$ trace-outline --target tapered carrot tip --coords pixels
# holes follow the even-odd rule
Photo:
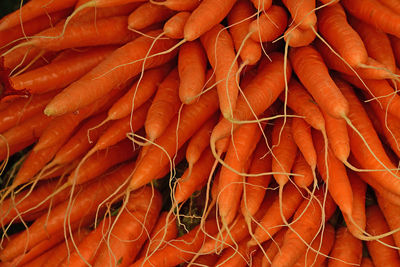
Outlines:
[[[4,58],[0,56],[0,100],[11,100],[18,97],[28,97],[30,96],[30,92],[26,89],[22,90],[15,90],[10,83],[9,78],[10,74],[10,70],[6,68],[4,68]]]

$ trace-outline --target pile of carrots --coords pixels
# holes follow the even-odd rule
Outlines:
[[[400,2],[395,0],[96,0],[31,0],[0,20],[0,150],[2,190],[0,196],[0,266],[287,266],[400,266],[400,94]]]

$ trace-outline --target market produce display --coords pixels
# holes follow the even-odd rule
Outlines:
[[[0,221],[1,227],[0,266],[271,266],[275,267],[304,266],[400,266],[400,96],[397,92],[400,82],[400,1],[392,0],[30,0],[0,19]]]

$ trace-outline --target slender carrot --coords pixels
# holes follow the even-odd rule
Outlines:
[[[283,243],[284,237],[286,233],[287,230],[288,229],[284,228],[280,230],[274,235],[273,235],[269,241],[263,243],[263,247],[265,251],[265,254],[263,253],[262,265],[260,266],[265,267],[270,267],[272,262],[272,260],[279,251]]]
[[[253,65],[257,63],[261,57],[261,48],[258,42],[248,38],[249,28],[251,22],[250,19],[253,14],[255,14],[254,8],[249,1],[240,0],[234,5],[227,18],[230,26],[229,30],[232,36],[232,37],[236,51],[240,51],[240,56],[242,60],[243,64],[249,65]]]
[[[352,235],[347,227],[342,226],[336,230],[335,243],[330,254],[331,257],[328,264],[333,267],[335,266],[352,265],[360,265],[362,258],[362,240],[358,239]]]
[[[111,173],[103,179],[99,179],[95,182],[84,188],[75,199],[70,212],[66,214],[67,207],[69,203],[66,201],[51,209],[50,214],[46,214],[39,218],[26,230],[9,242],[5,248],[0,253],[0,257],[2,261],[8,261],[39,243],[48,236],[62,229],[63,223],[67,215],[69,219],[69,223],[79,222],[84,217],[88,217],[92,220],[98,209],[98,205],[104,201],[109,195],[115,193],[118,188],[124,183],[131,173],[134,167],[132,164],[128,164]],[[81,207],[85,206],[85,210],[83,213]],[[48,226],[45,228],[42,226],[44,225]]]
[[[138,38],[133,41],[114,51],[110,56],[80,79],[66,88],[51,101],[47,106],[45,110],[45,114],[54,116],[63,114],[74,111],[95,101],[108,93],[119,84],[123,83],[140,72],[144,62],[142,62],[148,52],[150,47],[154,39],[144,36]],[[176,53],[172,52],[167,54],[146,59],[146,61],[144,65],[145,69],[161,65],[173,57]],[[150,52],[149,56],[166,50],[176,43],[170,39],[163,39],[156,42]],[[150,35],[159,35],[158,31],[147,33]],[[127,65],[123,65],[136,60],[140,61]],[[85,94],[82,94],[82,88],[85,88]],[[79,99],[79,101],[72,100]]]
[[[154,4],[163,5],[168,8],[172,10],[181,11],[191,11],[195,9],[199,5],[201,1],[197,0],[165,0],[161,1],[155,0],[150,0],[150,2]]]
[[[205,84],[206,80],[206,72],[207,62],[205,53],[199,41],[191,41],[183,44],[180,48],[178,59],[178,67],[180,83],[179,86],[179,97],[182,103],[186,104],[190,104],[195,102],[198,98]]]
[[[173,16],[167,21],[164,24],[163,31],[165,36],[175,39],[182,39],[184,35],[184,26],[186,22],[191,14],[190,12],[182,11]]]
[[[28,3],[24,5],[19,9],[11,13],[4,17],[0,21],[0,31],[3,30],[8,29],[19,24],[40,16],[50,13],[62,10],[68,8],[73,7],[77,0],[58,0],[50,2],[46,0],[36,0]]]
[[[76,17],[72,17],[72,21],[78,20],[81,21],[95,21],[96,19],[117,16],[127,16],[132,12],[139,6],[142,4],[139,2],[131,2],[129,3],[122,4],[120,5],[116,5],[108,7],[96,7],[96,6],[83,10],[76,15]],[[76,6],[80,5],[81,0],[78,0]],[[86,1],[88,0],[83,0]]]
[[[329,75],[328,70],[321,56],[316,49],[311,46],[295,48],[290,49],[289,56],[295,72],[306,89],[312,95],[319,107],[327,113],[336,118],[341,118],[347,115],[349,108],[349,104]]]
[[[75,6],[75,11],[83,8],[94,7],[101,8],[99,7],[106,8],[113,7],[115,6],[128,4],[130,3],[145,2],[145,0],[78,0]]]
[[[375,266],[399,266],[400,262],[400,256],[396,250],[385,245],[394,246],[394,241],[392,236],[387,236],[376,240],[370,241],[366,243],[369,253]],[[366,208],[367,222],[366,228],[367,232],[373,235],[378,235],[383,234],[389,231],[389,228],[385,219],[378,205],[371,205]],[[384,243],[384,244],[378,242],[378,240]]]
[[[199,5],[192,13],[185,25],[184,32],[184,39],[188,41],[192,41],[204,35],[208,31],[215,27],[218,23],[222,21],[223,19],[229,12],[236,1],[234,0],[203,0]],[[217,32],[220,30],[219,28]]]
[[[44,66],[22,74],[17,76],[10,77],[10,85],[16,90],[26,90],[33,94],[41,94],[50,91],[63,88],[78,79],[103,60],[116,49],[116,47],[110,46],[96,48],[90,49],[83,52],[79,51],[69,55],[68,58],[54,62]]]
[[[151,146],[148,151],[138,164],[131,180],[130,189],[134,189],[138,188],[152,180],[162,168],[168,165],[169,160],[177,151],[198,129],[199,127],[215,113],[218,107],[218,102],[216,90],[211,90],[201,96],[199,100],[196,104],[184,106],[178,123],[177,117],[168,126],[163,135],[158,138],[155,142],[157,146]],[[193,118],[196,118],[196,124],[192,124]],[[148,168],[150,163],[154,168]],[[159,147],[163,147],[162,151]]]
[[[161,83],[158,87],[157,91],[153,99],[147,114],[146,120],[144,125],[146,133],[150,140],[153,141],[162,135],[172,119],[177,114],[181,104],[179,97],[179,89],[180,83],[179,74],[177,68],[174,68],[166,77]]]
[[[315,167],[314,170],[307,162],[304,157],[302,153],[297,153],[297,156],[295,162],[294,161],[292,172],[301,176],[294,176],[294,180],[295,184],[301,188],[305,189],[313,183],[315,174],[313,174],[313,171],[315,171]]]
[[[237,248],[227,247],[229,248],[224,249],[219,258],[215,266],[239,266],[237,267],[243,266],[241,267],[249,266],[251,261],[250,260],[250,256],[254,253],[256,249],[254,248],[248,248],[247,245],[247,241],[251,238],[246,238],[248,239],[243,240],[239,243]]]
[[[315,0],[304,0],[300,1],[290,0],[282,0],[283,4],[287,7],[293,19],[293,23],[299,27],[300,28],[305,30],[309,29],[317,24],[317,17],[314,10],[315,10]]]
[[[98,251],[97,251],[93,266],[128,266],[133,262],[147,238],[157,220],[162,204],[162,198],[160,193],[152,187],[144,187],[131,194],[126,204],[126,209],[122,210],[122,211],[115,220],[108,234],[104,243],[102,243]]]
[[[262,42],[273,41],[282,34],[283,34],[287,26],[288,20],[287,11],[282,7],[277,5],[273,5],[266,10],[255,20],[250,23],[249,28],[249,32],[251,32],[251,39],[257,42]]]
[[[373,21],[376,28],[380,29],[385,32],[400,37],[400,15],[395,13],[394,11],[387,7],[383,5],[377,0],[368,0],[364,1],[356,0],[353,1],[345,0],[340,2],[346,10],[352,15],[357,18],[367,23]]]
[[[291,129],[294,142],[295,142],[311,169],[315,170],[316,167],[317,155],[313,144],[310,125],[303,119],[296,117],[292,119],[292,125]],[[298,178],[297,175],[294,179]]]
[[[130,29],[141,30],[155,23],[164,21],[173,15],[175,13],[170,9],[160,5],[155,5],[150,2],[146,2],[148,3],[144,3],[136,9],[129,15],[128,22],[128,26]]]
[[[394,204],[389,201],[381,196],[380,194],[376,194],[378,202],[378,204],[383,214],[390,229],[391,230],[395,230],[399,228],[400,224],[400,222],[397,215],[400,210],[400,206]],[[400,241],[400,234],[399,232],[395,232],[392,236],[395,244],[399,247]]]
[[[210,30],[206,33],[202,35],[200,39],[206,52],[209,61],[215,72],[215,78],[217,85],[220,109],[222,114],[226,118],[232,118],[232,113],[235,108],[236,102],[238,95],[238,89],[236,81],[236,74],[238,71],[238,64],[236,60],[233,41],[229,33],[221,24],[217,24]],[[229,1],[224,1],[224,6]],[[202,4],[207,2],[208,0],[202,2]]]

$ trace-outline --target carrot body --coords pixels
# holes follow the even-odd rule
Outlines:
[[[389,201],[381,196],[380,194],[377,194],[377,198],[379,206],[383,214],[390,229],[390,230],[394,230],[399,228],[400,224],[400,221],[396,215],[399,211],[400,210],[400,206],[394,204]],[[393,233],[392,237],[397,247],[400,243],[400,232],[395,232],[397,233]]]
[[[284,34],[284,39],[288,44],[289,46],[294,47],[299,47],[306,46],[313,42],[316,36],[315,32],[310,28],[311,29],[306,29],[304,30],[299,27],[294,27],[297,25],[293,24],[292,25],[288,27]]]
[[[137,30],[141,30],[155,23],[163,21],[173,15],[173,11],[163,6],[155,5],[150,2],[144,3],[136,9],[129,15],[128,22],[128,27]]]
[[[227,30],[219,23],[206,33],[202,35],[200,39],[206,52],[209,61],[215,72],[215,79],[217,86],[220,109],[223,116],[227,118],[232,118],[232,113],[235,108],[236,102],[238,95],[238,89],[236,81],[236,74],[238,71],[238,64],[235,58],[235,54],[233,41]],[[206,0],[201,3],[207,2]],[[223,2],[229,2],[228,0]]]
[[[288,19],[286,10],[284,8],[277,5],[273,5],[264,12],[255,20],[250,23],[249,28],[249,32],[251,32],[251,39],[257,42],[262,42],[273,41],[283,33],[287,27]]]
[[[332,150],[333,154],[342,162],[346,162],[348,157],[350,154],[350,145],[346,121],[343,119],[338,119],[331,116],[323,112],[324,117],[325,121],[326,131],[327,136],[329,145]]]
[[[190,104],[195,102],[198,98],[205,84],[206,80],[206,72],[207,62],[205,53],[199,41],[195,41],[191,42],[188,42],[182,45],[179,52],[178,63],[178,68],[180,81],[179,88],[179,97],[182,103],[186,104]]]
[[[294,23],[294,24],[299,26],[299,28],[306,30],[316,25],[317,21],[317,17],[314,10],[315,8],[315,0],[305,0],[301,1],[291,0],[283,0],[284,5],[287,7],[293,19]]]
[[[184,27],[191,13],[189,12],[182,11],[173,16],[167,21],[164,23],[163,30],[164,33],[167,37],[175,39],[182,39],[184,36]]]
[[[24,73],[10,78],[10,83],[15,90],[26,90],[33,94],[41,94],[50,91],[63,88],[79,78],[107,57],[116,47],[107,46],[107,47],[94,48],[84,52],[76,52],[67,58]]]
[[[302,176],[294,176],[294,182],[301,188],[306,188],[313,183],[314,180],[314,176],[313,171],[315,171],[315,167],[313,170],[310,166],[305,159],[303,155],[304,154],[298,153],[295,161],[293,165],[293,169],[292,172]]]
[[[360,265],[362,258],[362,241],[353,236],[350,232],[347,227],[340,227],[336,232],[335,243],[330,254],[331,258],[329,260],[329,266],[341,266],[353,264]]]
[[[320,54],[311,45],[306,47],[296,48],[291,49],[289,56],[295,72],[307,90],[313,97],[321,109],[335,118],[340,118],[347,115],[349,108],[347,101],[329,75],[328,70]]]
[[[229,12],[236,1],[234,0],[203,0],[200,4],[192,13],[185,25],[184,32],[184,39],[188,41],[192,41],[203,35],[205,33],[210,30],[221,21]]]
[[[130,188],[133,189],[137,188],[147,183],[153,179],[162,168],[168,165],[169,160],[177,151],[198,129],[202,124],[216,112],[218,105],[217,93],[213,90],[211,90],[201,96],[199,100],[196,104],[185,106],[182,110],[179,122],[179,126],[177,129],[178,122],[176,117],[169,125],[163,135],[158,138],[155,142],[158,146],[162,147],[165,151],[162,150],[155,146],[150,147],[148,151],[138,164],[130,184]],[[196,125],[192,125],[193,118],[196,118]],[[148,168],[149,164],[153,165],[153,168]]]
[[[292,126],[291,128],[293,139],[299,149],[304,157],[304,158],[308,164],[312,169],[316,168],[317,155],[313,144],[310,125],[303,119],[294,117],[292,120]],[[299,177],[294,177],[295,179]]]
[[[146,133],[150,140],[153,141],[163,134],[163,133],[169,124],[171,120],[177,113],[181,104],[179,97],[179,90],[178,90],[180,83],[177,67],[171,71],[158,87],[157,91],[153,99],[147,114],[146,120],[144,125]]]
[[[83,77],[66,88],[51,101],[46,107],[45,112],[48,115],[59,115],[76,110],[91,103],[110,92],[114,88],[118,85],[125,82],[130,78],[140,73],[143,63],[143,59],[146,55],[154,39],[145,37],[140,37],[116,50],[108,57]],[[172,52],[167,54],[146,59],[145,69],[158,66],[164,63],[173,57],[176,53]],[[175,41],[168,39],[164,39],[156,42],[152,48],[150,55],[164,51],[174,45]],[[127,65],[122,65],[136,60],[140,61]],[[85,93],[82,95],[82,88],[85,88]],[[150,34],[156,34],[159,32],[151,32]],[[79,101],[75,101],[72,99],[79,99]]]
[[[237,248],[228,247],[222,252],[215,266],[235,266],[242,267],[249,266],[250,264],[250,255],[254,253],[256,249],[254,248],[248,248],[247,245],[247,241],[251,238],[247,238],[239,243]]]

